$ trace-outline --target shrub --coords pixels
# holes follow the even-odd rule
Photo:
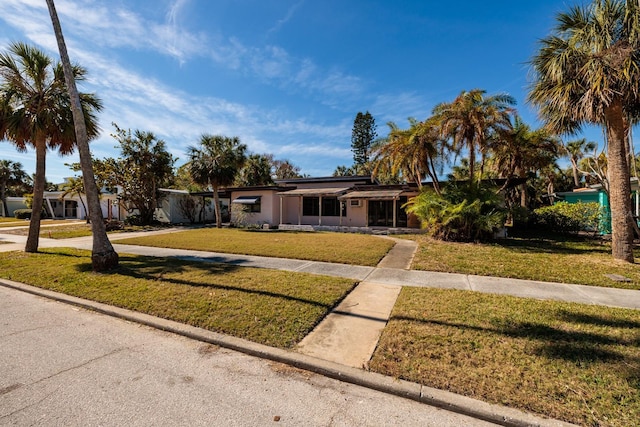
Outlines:
[[[582,231],[598,232],[600,228],[600,223],[604,213],[603,209],[598,203],[594,202],[584,203],[585,202],[571,203],[563,201],[550,206],[537,209],[534,212],[533,220],[536,226],[547,229],[550,231],[567,234]]]
[[[477,241],[491,239],[495,233],[504,226],[506,215],[502,196],[498,194],[495,188],[472,185],[447,184],[443,189],[442,193],[438,194],[431,189],[425,189],[417,196],[411,199],[407,205],[407,212],[414,214],[420,219],[422,225],[430,236],[441,240],[462,241]]]
[[[17,219],[30,219],[32,214],[32,209],[17,209],[15,210],[14,211],[14,217]]]

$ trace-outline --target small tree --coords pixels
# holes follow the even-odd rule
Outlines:
[[[272,165],[272,175],[273,179],[282,179],[301,178],[300,168],[292,163],[288,160],[278,160],[269,155],[270,160]]]
[[[141,225],[152,223],[160,195],[159,189],[170,184],[173,174],[173,165],[176,159],[167,151],[164,141],[157,139],[153,133],[136,130],[133,133],[129,130],[125,131],[114,124],[116,131],[112,136],[120,143],[121,157],[117,159],[108,158],[97,164],[104,170],[95,170],[96,174],[101,176],[109,187],[121,186],[122,192],[120,196],[122,201],[130,212],[137,209]]]
[[[439,195],[432,188],[423,187],[419,195],[411,199],[406,207],[407,212],[413,214],[420,219],[422,226],[431,237],[443,240],[464,241],[478,241],[492,238],[494,233],[504,225],[506,217],[506,211],[503,198],[495,189],[472,183],[458,185],[454,183],[449,183],[443,187],[442,191]]]
[[[354,169],[359,171],[365,169],[364,171],[370,173],[370,161],[371,147],[377,136],[376,125],[374,117],[368,111],[364,113],[358,112],[355,118],[352,131],[351,145],[355,167]]]
[[[63,192],[60,197],[60,199],[64,199],[67,195],[77,195],[83,207],[83,209],[86,215],[86,221],[88,225],[90,222],[90,217],[88,211],[84,202],[82,196],[85,192],[83,179],[80,177],[72,177],[67,179],[67,181],[63,184],[62,188]]]
[[[28,174],[24,171],[21,163],[8,160],[0,160],[0,197],[2,205],[3,216],[8,216],[8,212],[7,197],[12,194],[15,195],[21,195],[27,192],[31,192],[34,190],[30,187],[31,183],[31,180]]]

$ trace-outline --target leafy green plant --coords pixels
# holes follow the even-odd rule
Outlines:
[[[580,231],[589,231],[598,232],[600,228],[600,223],[603,217],[603,209],[597,202],[587,202],[570,203],[563,201],[550,206],[543,207],[535,210],[533,220],[536,225],[551,231],[567,234],[568,233],[576,233]]]
[[[489,239],[504,225],[506,214],[502,197],[494,188],[474,185],[450,183],[444,187],[442,193],[438,194],[430,189],[425,189],[417,196],[413,198],[405,205],[408,213],[412,213],[420,219],[422,226],[431,237],[442,240],[461,241],[476,241]]]

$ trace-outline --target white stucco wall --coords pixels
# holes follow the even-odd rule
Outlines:
[[[276,194],[277,190],[266,190],[231,191],[231,201],[239,197],[260,197],[260,212],[243,212],[243,221],[245,225],[252,224],[262,225],[267,224],[270,226],[277,226],[279,222],[280,210],[279,198]],[[241,221],[232,205],[241,205],[232,203],[231,214],[231,223],[238,223]]]

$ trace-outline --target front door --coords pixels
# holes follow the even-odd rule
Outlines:
[[[368,200],[368,226],[377,227],[393,227],[393,218],[394,200]],[[407,216],[405,210],[401,207],[407,202],[407,198],[403,196],[399,198],[396,203],[396,227],[407,227]]]

